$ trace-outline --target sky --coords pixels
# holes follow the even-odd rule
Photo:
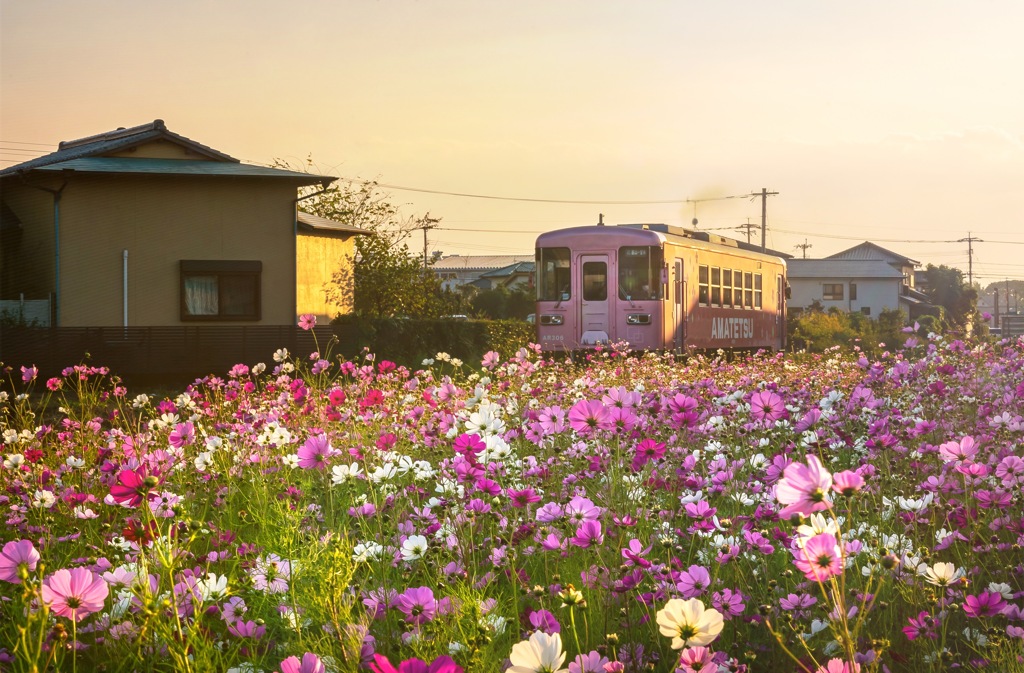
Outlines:
[[[981,284],[1024,276],[1024,4],[1017,0],[866,2],[633,0],[240,0],[152,2],[117,0],[0,0],[0,165],[5,167],[55,149],[57,142],[163,119],[171,130],[250,163],[313,161],[318,172],[346,179],[378,180],[405,215],[441,218],[428,237],[428,248],[448,254],[532,254],[538,233],[581,224],[655,222],[699,228],[745,238],[740,226],[761,221],[761,189],[779,193],[767,198],[767,246],[796,256],[823,257],[868,240],[923,263],[968,268],[968,237],[973,241],[973,276]]]

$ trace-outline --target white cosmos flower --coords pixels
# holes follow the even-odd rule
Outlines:
[[[568,668],[561,668],[562,664],[567,656],[562,647],[561,636],[557,633],[549,635],[541,631],[537,631],[531,635],[529,640],[519,642],[513,646],[509,658],[512,665],[505,673],[562,673],[567,672]]]
[[[353,549],[353,560],[357,562],[365,562],[370,560],[379,558],[384,552],[384,548],[381,544],[371,541],[357,544]]]
[[[482,437],[495,434],[501,434],[505,429],[505,423],[499,416],[502,410],[499,405],[487,404],[482,404],[478,411],[472,413],[469,418],[465,423],[466,432],[480,435]]]
[[[930,492],[923,497],[918,499],[908,499],[901,496],[897,497],[897,502],[901,508],[906,511],[921,512],[931,504],[934,498],[934,493]]]
[[[686,600],[676,598],[668,601],[664,608],[657,613],[657,624],[662,635],[672,638],[671,648],[676,650],[691,646],[706,646],[715,640],[724,628],[723,616],[715,608],[707,609],[699,599],[693,598]]]
[[[56,503],[56,497],[50,490],[36,490],[34,494],[32,503],[33,507],[49,509]]]
[[[211,452],[208,451],[202,452],[197,455],[193,462],[197,471],[201,472],[205,472],[213,462],[213,456]]]
[[[426,552],[428,547],[427,539],[423,536],[419,535],[411,535],[402,543],[401,552],[402,559],[406,561],[413,561],[422,558]]]
[[[17,453],[13,454],[8,454],[5,458],[3,464],[6,469],[18,469],[25,461],[23,454]],[[15,438],[17,437],[17,433],[15,431]],[[13,442],[5,442],[9,444]]]
[[[74,508],[73,513],[74,517],[80,519],[93,519],[99,517],[92,509],[87,507],[84,505],[79,505]]]
[[[226,595],[228,579],[226,575],[219,576],[213,573],[209,573],[206,578],[198,582],[196,586],[204,602],[209,602],[217,600]]]
[[[282,456],[281,461],[283,465],[290,468],[294,468],[298,467],[300,460],[298,454],[289,454]]]
[[[72,456],[69,456],[66,460],[66,464],[73,469],[80,469],[85,466],[85,462],[83,459]]]
[[[919,574],[924,576],[927,582],[937,586],[945,587],[955,582],[965,575],[964,569],[958,569],[951,563],[937,562],[930,567],[925,564],[921,564],[918,569]]]
[[[397,469],[393,463],[385,463],[374,470],[369,476],[374,483],[379,483],[383,481],[388,481],[397,475]]]
[[[274,361],[280,363],[284,362],[289,356],[289,351],[285,348],[281,348],[276,351],[273,355]]]
[[[337,465],[332,468],[332,483],[339,485],[344,483],[350,479],[356,479],[361,473],[360,466],[354,462],[349,465]]]

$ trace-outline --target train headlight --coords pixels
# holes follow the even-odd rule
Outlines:
[[[540,325],[549,325],[553,326],[562,325],[564,322],[564,316],[560,315],[540,315]]]
[[[647,325],[651,323],[651,318],[650,314],[628,314],[626,320],[627,324],[632,325]]]

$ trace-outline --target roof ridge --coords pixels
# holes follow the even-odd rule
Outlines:
[[[61,141],[58,145],[58,150],[73,148],[106,140],[111,140],[138,134],[143,132],[156,130],[163,131],[167,131],[165,123],[162,119],[157,119],[152,122],[128,128],[124,127],[120,127],[112,131],[108,131],[76,139]]]

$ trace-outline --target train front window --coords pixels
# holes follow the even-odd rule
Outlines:
[[[658,300],[662,298],[662,283],[661,272],[663,265],[663,255],[660,247],[644,246],[628,246],[620,248],[618,255],[618,295],[620,300]]]
[[[571,272],[570,267],[570,253],[569,248],[538,248],[536,252],[537,296],[538,301],[564,301],[569,299],[571,290],[570,285]]]

